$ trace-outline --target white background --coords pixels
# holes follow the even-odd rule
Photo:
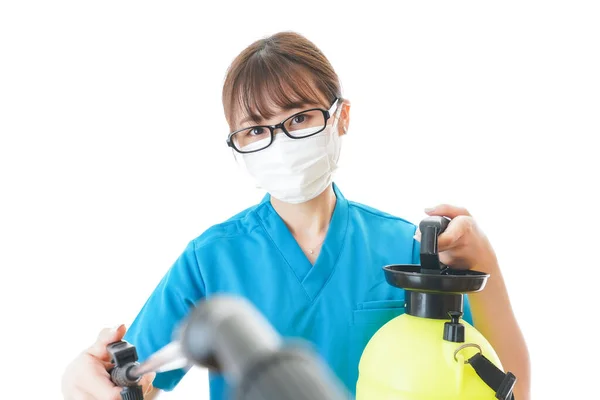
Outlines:
[[[304,34],[322,49],[341,77],[345,96],[352,101],[351,127],[344,142],[338,184],[347,197],[419,223],[424,208],[443,201],[467,207],[481,224],[498,253],[514,307],[531,351],[534,398],[587,398],[597,392],[598,352],[597,306],[598,278],[598,136],[600,132],[600,15],[594,2],[414,2],[391,6],[386,2],[293,2],[174,2],[4,1],[0,8],[0,292],[3,398],[60,399],[60,378],[67,363],[94,340],[101,327],[130,323],[156,284],[188,242],[208,228],[258,201],[264,195],[243,182],[225,141],[227,130],[219,98],[226,67],[241,50],[255,40],[284,29]],[[166,399],[208,399],[205,371],[193,370]]]

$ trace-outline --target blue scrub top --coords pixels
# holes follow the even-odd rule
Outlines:
[[[404,312],[404,290],[392,287],[385,280],[382,267],[391,264],[419,264],[419,243],[413,239],[417,226],[402,219],[345,199],[334,183],[337,201],[325,241],[315,265],[310,263],[284,223],[272,206],[269,194],[259,203],[221,224],[213,226],[197,238],[191,241],[160,282],[128,330],[125,339],[136,346],[141,361],[170,342],[174,331],[198,301],[215,293],[232,293],[249,299],[283,337],[303,338],[311,342],[314,348],[354,396],[360,357],[369,339],[385,323]],[[185,375],[184,369],[157,374],[153,386],[170,392]],[[227,399],[229,395],[227,384],[221,376],[210,373],[210,398],[216,400]],[[472,323],[470,308],[465,298],[465,320]]]

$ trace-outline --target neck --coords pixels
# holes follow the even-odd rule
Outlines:
[[[288,227],[293,235],[298,238],[321,236],[325,234],[328,228],[336,203],[336,197],[331,184],[325,191],[315,198],[307,202],[298,204],[290,204],[271,197],[271,202],[273,207]]]

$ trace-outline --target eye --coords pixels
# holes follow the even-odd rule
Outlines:
[[[298,115],[293,118],[292,120],[292,124],[300,124],[306,122],[307,118],[307,116],[302,114],[303,115]]]
[[[256,127],[251,129],[250,129],[248,133],[253,136],[255,136],[260,135],[265,133],[266,128],[262,127]]]

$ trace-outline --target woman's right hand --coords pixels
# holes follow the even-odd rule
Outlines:
[[[115,386],[110,379],[110,375],[107,371],[114,367],[110,362],[110,357],[107,350],[107,346],[111,343],[121,341],[127,329],[122,325],[115,329],[105,329],[101,331],[95,343],[87,349],[71,362],[64,373],[62,381],[62,392],[65,400],[120,400],[122,388]],[[143,385],[143,392],[148,393],[152,388],[152,383],[155,373],[144,375],[139,384]]]

